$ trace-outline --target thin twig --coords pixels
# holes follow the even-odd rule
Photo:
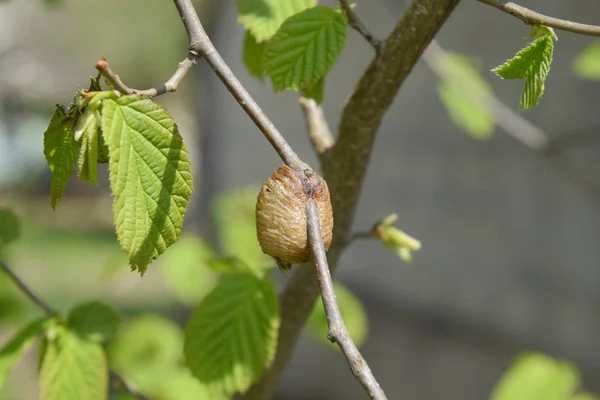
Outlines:
[[[339,3],[345,14],[348,20],[349,25],[354,29],[368,41],[373,47],[378,55],[381,52],[382,42],[369,32],[365,25],[361,21],[354,12],[348,0],[339,0]]]
[[[60,315],[54,310],[39,296],[32,291],[13,271],[5,262],[0,261],[0,267],[10,278],[19,289],[23,293],[47,315],[51,317],[56,317]],[[109,369],[109,373],[114,384],[127,392],[137,399],[140,400],[148,400],[145,396],[133,388],[127,381],[114,371]]]
[[[308,133],[314,148],[319,156],[323,154],[334,145],[334,139],[327,122],[322,107],[315,102],[315,100],[303,97],[300,97],[299,99],[307,127]]]
[[[23,294],[24,294],[50,317],[56,317],[58,314],[42,299],[33,292],[12,270],[6,263],[0,261],[0,267],[10,278]]]
[[[349,243],[351,243],[356,240],[371,239],[375,238],[375,236],[371,233],[373,232],[355,232],[350,238]]]
[[[190,50],[202,56],[215,72],[222,82],[253,121],[262,132],[285,163],[291,168],[298,171],[303,171],[309,168],[309,165],[302,161],[289,145],[275,126],[239,81],[221,57],[206,33],[191,1],[192,0],[173,0],[187,31],[190,43]]]
[[[338,305],[333,286],[321,232],[318,211],[315,201],[310,199],[307,206],[307,221],[309,242],[315,262],[320,290],[328,324],[328,339],[339,346],[347,361],[353,374],[362,385],[372,400],[388,400],[373,374],[370,368],[353,341],[347,330]]]
[[[528,25],[542,25],[565,31],[592,36],[600,36],[600,26],[579,23],[544,15],[517,4],[511,1],[501,0],[477,0],[480,2],[489,5],[507,13],[521,20]]]
[[[194,66],[199,56],[191,50],[186,59],[179,63],[178,67],[169,80],[159,87],[141,90],[131,88],[124,84],[117,74],[112,71],[106,59],[101,57],[96,63],[95,66],[104,79],[119,91],[124,94],[134,94],[142,96],[155,97],[170,92],[175,92],[177,89],[180,82],[185,76],[192,66]]]

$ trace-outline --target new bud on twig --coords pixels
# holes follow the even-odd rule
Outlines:
[[[263,252],[274,258],[281,270],[287,270],[291,268],[291,264],[305,263],[312,258],[307,236],[307,220],[306,207],[310,198],[314,199],[317,206],[325,250],[329,249],[332,240],[333,218],[329,192],[325,180],[319,175],[309,168],[303,171],[296,171],[285,165],[272,174],[263,185],[257,198],[256,213],[257,237]]]
[[[391,225],[398,219],[397,214],[391,214],[374,225],[371,231],[371,235],[379,239],[382,243],[395,251],[401,259],[402,259],[406,262],[412,262],[412,252],[420,250],[421,246],[421,242],[399,229]]]

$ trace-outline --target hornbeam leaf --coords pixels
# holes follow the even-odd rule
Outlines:
[[[224,275],[220,282],[206,298],[202,301],[189,320],[185,331],[184,352],[187,364],[191,371],[211,392],[222,393],[229,395],[247,390],[272,363],[276,349],[279,320],[277,296],[273,283],[258,278],[251,274],[237,274]]]
[[[57,105],[49,125],[44,134],[44,153],[48,165],[52,173],[50,194],[52,207],[55,208],[58,202],[61,198],[65,187],[69,180],[73,172],[77,155],[77,144],[74,137],[74,131],[75,113],[71,113],[67,114],[63,106]]]
[[[132,269],[137,269],[143,275],[149,263],[179,239],[187,206],[191,196],[193,186],[190,162],[187,149],[171,116],[160,106],[151,100],[134,96],[123,96],[116,99],[107,99],[102,102],[102,131],[109,150],[109,165],[111,190],[114,198],[113,204],[114,218],[118,238],[123,249],[127,251]]]

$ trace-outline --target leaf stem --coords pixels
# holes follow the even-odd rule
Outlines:
[[[565,31],[591,36],[600,36],[600,26],[584,24],[547,16],[519,5],[511,1],[503,0],[477,0],[480,2],[492,6],[521,20],[528,25],[541,25]]]
[[[338,305],[332,281],[322,237],[317,206],[314,200],[310,199],[306,209],[309,242],[315,262],[320,290],[328,324],[328,339],[340,347],[355,378],[360,382],[371,399],[380,400],[388,400],[373,374],[366,361],[357,348],[346,327]]]
[[[176,6],[187,32],[190,44],[189,49],[204,58],[239,104],[265,136],[284,162],[289,167],[298,171],[304,171],[310,166],[301,160],[264,112],[254,100],[236,77],[217,51],[204,29],[195,10],[191,0],[173,0]]]
[[[0,261],[0,268],[4,271],[23,294],[24,294],[47,315],[51,317],[59,317],[59,314],[54,310],[40,297],[31,290],[13,271],[5,262]],[[108,370],[114,385],[121,388],[139,400],[148,400],[145,396],[136,390],[121,376],[112,370]]]

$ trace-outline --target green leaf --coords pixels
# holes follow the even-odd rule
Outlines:
[[[347,22],[344,15],[329,7],[316,6],[303,11],[287,19],[266,46],[263,58],[263,67],[273,83],[274,90],[299,90],[314,84],[324,77],[333,66],[345,45],[347,30]]]
[[[262,81],[264,78],[264,72],[262,64],[262,59],[265,46],[265,42],[258,43],[250,31],[246,30],[245,32],[242,51],[242,57],[245,65],[250,75]]]
[[[437,89],[440,100],[454,123],[476,139],[486,139],[492,136],[495,125],[495,119],[494,114],[487,100],[492,93],[489,85],[474,66],[470,59],[462,55],[449,52],[443,60],[443,78],[438,82]]]
[[[276,349],[279,320],[278,305],[275,287],[271,282],[261,280],[250,274],[232,274],[224,276],[217,286],[203,301],[193,313],[185,329],[184,352],[188,367],[197,378],[212,391],[230,394],[247,390],[272,363]]]
[[[11,210],[3,208],[0,208],[0,247],[9,243],[15,240],[19,237],[20,233],[20,224],[19,220],[15,214]]]
[[[368,337],[368,319],[367,314],[361,301],[347,288],[339,282],[334,282],[334,288],[336,296],[345,324],[352,339],[358,347],[362,346]],[[317,301],[309,318],[308,323],[309,332],[316,338],[329,346],[338,348],[336,344],[331,343],[327,337],[328,333],[328,326],[325,312],[321,301]]]
[[[512,400],[516,399],[539,400],[563,400],[568,398],[578,387],[580,380],[577,368],[571,364],[563,361],[558,361],[541,354],[525,354],[518,357],[515,363],[502,377],[494,389],[490,400]]]
[[[102,128],[110,155],[109,167],[111,188],[114,199],[113,205],[117,235],[122,246],[128,253],[132,269],[138,269],[142,275],[150,262],[164,252],[167,247],[176,242],[181,231],[187,206],[191,196],[193,184],[190,163],[187,150],[173,120],[162,107],[148,99],[143,99],[136,96],[122,96],[115,100],[107,99],[103,101],[102,114]]]
[[[312,99],[318,104],[322,104],[324,96],[325,84],[325,79],[324,77],[314,84],[307,87],[302,90],[302,95],[308,99]]]
[[[108,372],[105,354],[100,344],[84,340],[74,333],[64,329],[59,329],[55,338],[49,340],[47,349],[40,373],[40,400],[106,400],[108,395]]]
[[[75,119],[74,114],[67,114],[62,106],[57,105],[49,125],[44,134],[44,153],[48,166],[52,172],[52,176],[50,194],[51,204],[54,209],[57,203],[61,198],[65,187],[73,172],[74,167],[77,154],[77,144],[74,138],[74,125]]]
[[[68,325],[70,329],[89,341],[103,342],[109,340],[117,333],[120,323],[120,316],[116,310],[109,306],[98,302],[90,302],[78,305],[71,310],[68,315]]]
[[[88,108],[83,115],[79,117],[74,135],[79,142],[79,153],[77,162],[78,170],[78,177],[84,181],[90,181],[92,184],[97,185],[97,166],[99,155],[99,140],[100,136],[99,115],[94,108]]]
[[[576,74],[580,77],[593,80],[600,80],[600,40],[595,40],[576,57],[573,64],[573,68]]]
[[[262,42],[271,38],[277,31],[283,22],[289,17],[317,4],[317,0],[288,0],[284,1],[278,0],[236,0],[238,11],[238,20],[242,24],[252,33],[258,42]]]
[[[260,276],[265,269],[274,267],[272,259],[263,253],[257,240],[255,213],[256,197],[259,189],[253,188],[246,188],[224,193],[216,197],[213,203],[213,212],[220,240],[225,254],[230,257],[235,257],[248,266]]]
[[[526,47],[521,50],[510,60],[492,70],[494,72],[503,79],[521,79],[525,78],[525,83],[520,102],[520,108],[526,110],[535,107],[538,103],[544,91],[544,84],[549,72],[553,56],[553,49],[554,43],[551,35],[547,34],[538,38]]]
[[[196,306],[216,284],[216,275],[209,267],[209,262],[216,257],[214,250],[204,241],[200,238],[193,236],[183,236],[164,256],[161,263],[161,270],[171,291],[187,306]]]
[[[181,369],[165,377],[163,384],[159,390],[157,390],[157,397],[161,400],[226,400],[229,398],[222,394],[211,392],[196,379],[191,375],[189,370],[185,369]]]
[[[111,366],[121,375],[144,392],[153,393],[159,389],[165,376],[178,368],[183,358],[182,350],[183,344],[182,332],[177,324],[165,318],[155,315],[149,314],[137,317],[126,324],[114,340],[109,343],[108,352]]]
[[[19,359],[24,352],[30,347],[34,340],[44,329],[49,319],[48,317],[43,317],[30,322],[13,336],[0,350],[0,386],[1,388],[10,369]]]

